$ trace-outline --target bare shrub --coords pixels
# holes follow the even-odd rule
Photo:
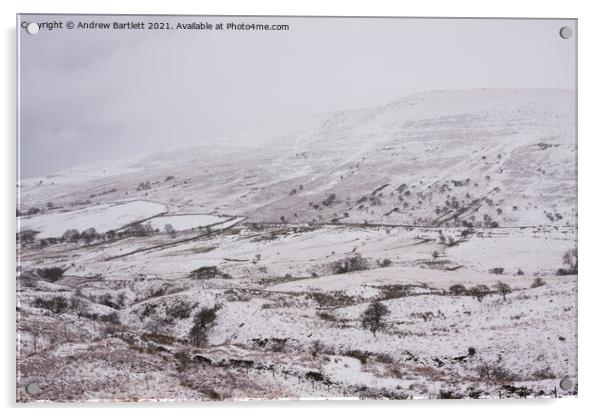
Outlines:
[[[88,306],[85,301],[81,298],[76,296],[72,296],[70,300],[70,309],[77,315],[75,316],[81,317],[85,315],[88,311]]]
[[[496,267],[489,270],[490,273],[500,275],[504,273],[504,268],[500,267]]]
[[[330,206],[336,203],[338,203],[337,199],[336,194],[332,193],[328,195],[326,199],[322,201],[322,205],[326,206]]]
[[[318,313],[317,311],[317,316],[321,319],[327,321],[336,322],[337,320],[337,318],[332,314],[328,312],[323,311],[319,311]]]
[[[357,359],[362,363],[360,364],[366,364],[370,355],[369,353],[364,351],[358,350],[348,350],[341,355],[343,355]]]
[[[382,294],[382,300],[396,299],[397,298],[406,297],[410,295],[412,290],[411,285],[403,284],[392,284],[388,285],[379,286]]]
[[[19,241],[23,243],[31,243],[34,241],[35,237],[39,232],[34,230],[23,230],[16,234],[17,241]]]
[[[316,357],[324,351],[325,347],[322,341],[318,340],[315,340],[311,343],[310,348],[310,354],[314,357]]]
[[[459,393],[448,390],[440,390],[439,397],[442,399],[463,399],[464,395]]]
[[[348,306],[354,304],[354,298],[348,295],[341,291],[329,293],[315,292],[306,293],[306,297],[318,303],[320,307],[330,308],[335,307]]]
[[[531,284],[531,288],[537,288],[545,285],[547,283],[540,277],[536,277]]]
[[[538,380],[554,379],[557,377],[556,375],[549,366],[544,368],[536,370],[532,374],[532,378]]]
[[[62,238],[64,241],[69,242],[76,242],[80,239],[80,234],[78,230],[74,229],[68,229],[63,233]]]
[[[490,290],[488,286],[482,284],[471,287],[468,291],[468,292],[471,296],[475,298],[481,303],[484,298],[484,297],[490,293]]]
[[[383,268],[391,266],[392,262],[390,259],[386,258],[382,260],[377,260],[377,263],[378,267],[382,267]]]
[[[113,297],[111,293],[104,293],[98,297],[98,303],[109,307],[115,309],[120,309],[120,307],[119,302],[115,299]]]
[[[179,301],[171,305],[166,307],[166,315],[172,318],[177,319],[186,319],[190,317],[191,311],[199,304],[193,304],[183,301]]]
[[[51,267],[38,269],[37,268],[36,272],[39,277],[50,282],[55,282],[59,280],[63,276],[65,269],[58,267]]]
[[[209,387],[206,387],[199,390],[202,393],[210,400],[219,401],[224,399],[224,397],[218,392],[214,389]]]
[[[374,355],[374,359],[378,362],[386,364],[392,364],[396,361],[395,360],[391,354],[385,353],[377,353]]]
[[[102,315],[98,316],[97,320],[108,323],[116,325],[120,324],[120,322],[119,315],[115,312],[111,312],[111,313],[104,315]]]
[[[181,351],[177,351],[174,355],[174,359],[178,362],[177,363],[176,367],[179,372],[185,371],[195,362],[190,358],[189,354],[184,351],[179,350]]]
[[[411,312],[410,317],[415,318],[419,318],[423,320],[425,322],[427,322],[433,319],[435,316],[432,311],[428,311],[426,312],[420,312],[412,313]]]
[[[466,288],[464,285],[460,284],[455,284],[449,287],[449,291],[452,295],[457,296],[466,294],[467,289]]]
[[[517,376],[509,370],[498,364],[492,364],[483,362],[476,367],[476,372],[479,377],[480,378],[489,382],[498,383],[502,383],[511,382],[517,380]]]

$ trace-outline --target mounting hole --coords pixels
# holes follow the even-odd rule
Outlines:
[[[39,394],[41,390],[38,384],[36,383],[29,383],[26,387],[26,392],[30,395],[35,395]]]
[[[561,38],[564,39],[568,39],[572,37],[573,31],[570,27],[566,26],[565,26],[561,28],[559,32]]]
[[[34,22],[30,22],[32,23],[28,23],[26,27],[26,30],[28,34],[36,34],[39,32],[40,28],[38,24]]]
[[[565,391],[571,390],[573,386],[573,382],[568,376],[564,376],[566,377],[562,378],[559,384],[560,384],[560,388]]]

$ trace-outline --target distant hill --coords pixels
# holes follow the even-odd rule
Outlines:
[[[254,221],[382,223],[435,226],[471,226],[480,227],[546,225],[576,225],[576,118],[575,95],[573,91],[538,89],[497,90],[483,89],[426,92],[409,96],[379,107],[317,115],[286,126],[281,125],[262,132],[249,132],[248,137],[216,141],[209,145],[166,151],[144,157],[75,168],[42,178],[26,179],[20,185],[22,210],[44,206],[50,201],[58,209],[128,199],[144,199],[166,203],[171,212],[200,212],[247,216]]]

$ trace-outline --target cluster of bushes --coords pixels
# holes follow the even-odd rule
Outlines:
[[[345,258],[346,259],[339,260],[331,264],[331,269],[334,274],[340,274],[352,272],[356,271],[369,270],[369,264],[367,259],[363,258],[360,254],[356,254],[356,255]]]
[[[438,237],[439,243],[445,246],[450,247],[456,246],[459,243],[452,237],[447,237],[443,234],[442,230],[439,230],[438,235],[439,233]]]
[[[61,238],[61,242],[76,242],[83,241],[88,244],[95,240],[100,239],[104,236],[97,232],[95,228],[92,227],[85,230],[80,233],[77,229],[69,229],[64,232]]]
[[[355,299],[351,296],[350,296],[341,291],[331,293],[317,292],[311,292],[306,294],[306,297],[316,302],[321,307],[329,308],[336,307],[349,306],[355,303]]]
[[[35,307],[45,309],[50,311],[56,314],[60,314],[66,312],[69,308],[69,303],[65,297],[61,296],[56,296],[49,299],[40,298],[40,297],[35,298],[32,304]]]
[[[319,318],[323,320],[332,322],[336,322],[337,320],[336,316],[328,312],[324,311],[320,311],[316,313],[316,314]]]
[[[483,226],[486,228],[498,228],[499,226],[499,224],[491,218],[492,217],[487,214],[484,214],[483,219]]]
[[[396,299],[399,298],[406,297],[410,295],[412,291],[412,286],[407,284],[392,284],[380,286],[382,300]]]
[[[455,284],[449,287],[449,293],[455,296],[463,296],[461,295],[472,296],[480,302],[484,299],[484,297],[491,293],[490,289],[487,285],[481,284],[468,288],[461,284]]]
[[[111,324],[115,325],[119,325],[121,323],[118,315],[117,312],[112,312],[108,314],[104,315],[100,315],[96,313],[88,313],[84,312],[81,316],[88,319],[94,320]]]
[[[50,267],[44,268],[36,269],[35,273],[41,278],[47,281],[51,282],[55,282],[59,280],[63,275],[66,270],[60,267]]]
[[[31,243],[34,241],[35,237],[39,232],[34,230],[23,230],[16,234],[16,240],[21,242],[24,243]]]
[[[118,238],[133,237],[146,237],[160,232],[159,230],[152,227],[150,223],[145,224],[139,223],[130,225],[121,231],[110,230],[105,233],[99,233],[95,228],[91,227],[81,232],[76,229],[67,229],[60,238],[46,238],[40,240],[40,246],[45,247],[51,245],[62,243],[75,243],[82,242],[89,244],[95,241],[110,241]],[[21,241],[26,243],[30,243],[34,241],[35,237],[38,232],[33,230],[24,230],[17,234],[17,241]],[[165,233],[175,237],[176,231],[171,224],[167,224],[164,229]]]
[[[110,307],[114,309],[122,309],[125,305],[126,298],[124,292],[121,292],[114,298],[111,293],[105,293],[99,296],[97,302],[102,305]]]
[[[117,189],[115,188],[111,188],[111,189],[104,191],[100,192],[97,194],[92,194],[88,197],[93,198],[100,196],[102,196],[117,192]]]
[[[93,202],[89,199],[85,200],[76,200],[70,203],[71,206],[73,207],[77,206],[88,205],[92,203]]]
[[[337,194],[332,193],[328,195],[327,198],[322,201],[322,205],[328,207],[337,203],[338,201],[336,195]]]
[[[475,368],[476,372],[480,379],[485,380],[489,382],[500,383],[511,382],[517,380],[517,376],[509,370],[498,364],[482,363]]]
[[[179,301],[170,306],[167,306],[165,311],[167,316],[174,319],[186,319],[190,317],[191,313],[198,305],[198,303],[194,303],[194,304],[183,301]]]
[[[36,207],[32,207],[24,214],[17,208],[16,211],[16,216],[19,217],[23,215],[28,215],[28,216],[33,215],[37,215],[43,212],[42,209]],[[48,203],[51,205],[47,207],[50,208],[54,207],[53,206],[52,203]]]
[[[366,364],[370,355],[368,352],[359,350],[349,350],[344,352],[341,354],[359,360],[362,364]]]
[[[83,300],[75,296],[69,300],[63,296],[55,296],[48,299],[36,297],[32,303],[32,306],[39,308],[48,310],[57,315],[64,313],[70,310],[74,312],[77,316],[102,322],[113,324],[119,324],[120,322],[117,312],[112,312],[108,314],[102,315],[95,313],[90,313],[86,304]]]
[[[388,267],[392,265],[392,261],[390,259],[386,258],[382,260],[378,259],[377,262],[377,266],[383,268]]]
[[[512,291],[512,288],[507,284],[503,282],[499,281],[493,286],[492,290],[487,285],[481,284],[468,288],[461,284],[455,284],[449,287],[448,291],[452,295],[457,296],[461,296],[465,295],[474,297],[477,301],[482,302],[485,296],[495,293],[500,294],[503,298],[504,302],[506,299],[506,295]]]
[[[123,232],[125,236],[129,236],[144,237],[155,234],[159,231],[153,228],[151,224],[149,223],[144,224],[140,223],[135,223],[137,224],[132,224],[125,228]]]
[[[194,270],[189,273],[189,277],[193,279],[202,280],[214,279],[216,278],[229,279],[232,277],[227,273],[221,271],[215,266],[203,266]]]
[[[151,189],[151,184],[149,180],[147,180],[147,181],[139,183],[138,187],[136,189],[138,190],[136,191],[149,190]]]

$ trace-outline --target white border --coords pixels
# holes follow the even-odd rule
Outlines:
[[[1,125],[4,129],[2,155],[2,230],[2,303],[2,384],[0,390],[3,407],[9,407],[7,414],[18,411],[22,414],[42,411],[48,416],[63,414],[140,414],[159,415],[167,410],[193,414],[206,413],[266,415],[304,415],[308,413],[340,411],[364,415],[372,410],[389,414],[408,412],[424,415],[445,413],[503,415],[519,411],[544,412],[548,415],[586,414],[593,413],[602,376],[600,349],[600,329],[602,277],[595,261],[602,234],[600,226],[602,194],[598,178],[602,178],[599,159],[602,155],[601,107],[602,93],[600,86],[602,16],[596,12],[596,2],[515,0],[493,1],[461,0],[425,0],[412,2],[369,0],[358,1],[298,0],[281,1],[271,0],[172,1],[149,0],[136,1],[120,0],[89,1],[63,0],[4,0],[0,2],[3,52],[1,62],[4,97],[0,104]],[[15,353],[14,269],[15,265],[15,156],[16,152],[15,107],[15,15],[19,13],[105,13],[298,15],[496,17],[550,17],[579,19],[579,250],[581,256],[579,294],[579,398],[558,400],[470,401],[372,402],[276,402],[140,405],[68,407],[54,405],[49,408],[18,406],[14,403]]]

